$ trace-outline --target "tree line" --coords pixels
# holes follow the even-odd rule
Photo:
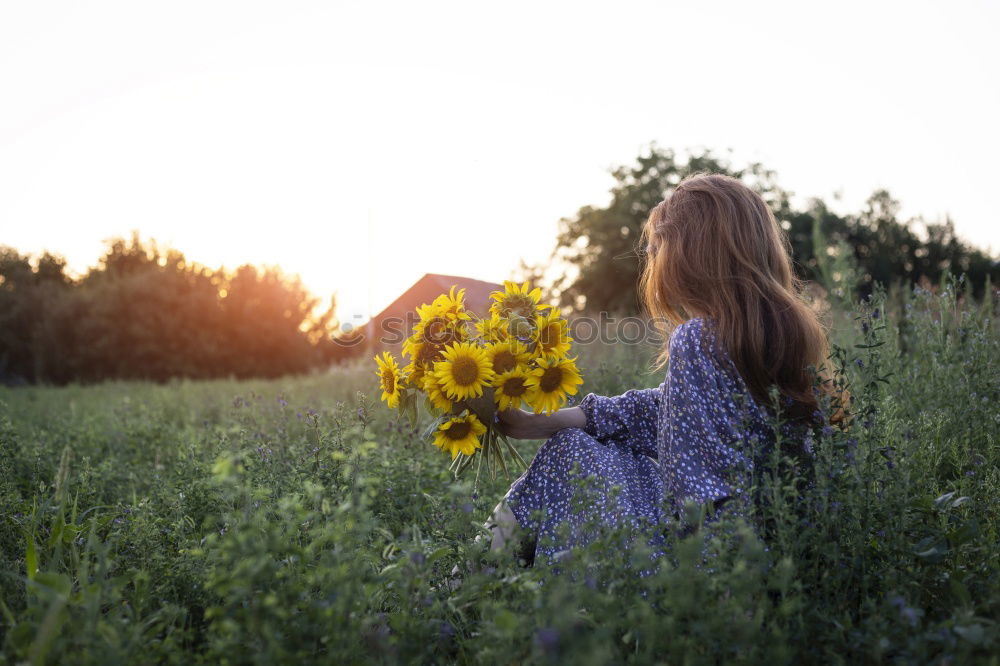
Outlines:
[[[338,343],[333,299],[320,316],[314,314],[320,304],[297,279],[286,278],[278,269],[243,265],[231,273],[191,263],[176,249],[163,250],[133,234],[130,240],[113,239],[96,266],[77,280],[67,274],[65,260],[47,251],[36,259],[0,245],[0,383],[84,383],[112,379],[165,380],[174,377],[269,377],[306,372],[367,351],[367,345]],[[675,151],[653,146],[632,165],[614,168],[610,203],[605,206],[586,206],[561,221],[551,262],[570,269],[550,286],[566,307],[621,314],[638,314],[637,280],[642,268],[641,231],[649,212],[687,175],[700,172],[724,173],[744,180],[762,194],[787,232],[799,277],[820,282],[845,299],[866,295],[875,284],[938,282],[944,274],[965,274],[968,287],[977,298],[1000,278],[1000,265],[994,257],[959,240],[951,220],[935,223],[899,217],[900,204],[882,189],[873,193],[860,212],[838,216],[821,199],[813,198],[803,207],[793,207],[790,193],[779,186],[775,173],[756,163],[738,169],[710,150],[679,157]],[[540,278],[545,268],[522,266],[525,277]]]
[[[47,252],[34,259],[9,247],[0,247],[0,381],[7,383],[86,383],[115,378],[162,381],[174,377],[273,377],[326,366],[351,350],[335,343],[334,300],[318,317],[313,314],[319,303],[296,278],[288,278],[276,268],[261,269],[245,264],[231,273],[189,262],[179,250],[162,251],[133,232],[131,240],[113,239],[98,264],[77,280],[67,275],[65,259]]]
[[[858,213],[838,215],[820,198],[811,198],[804,207],[793,207],[791,194],[779,186],[775,172],[757,163],[736,169],[728,160],[708,150],[681,157],[675,151],[654,145],[632,165],[614,168],[610,202],[605,207],[584,206],[574,215],[561,220],[552,260],[573,269],[552,284],[563,305],[578,309],[634,314],[640,309],[636,286],[642,267],[641,232],[650,210],[670,193],[685,176],[701,172],[723,173],[743,180],[763,196],[786,231],[800,279],[816,281],[838,291],[841,298],[866,296],[877,282],[887,286],[896,283],[938,283],[944,274],[965,275],[974,297],[982,297],[987,284],[996,284],[1000,274],[1000,263],[988,253],[964,243],[956,236],[953,221],[929,222],[921,218],[900,219],[900,203],[885,190],[875,190]],[[544,267],[521,267],[527,276],[542,276]]]

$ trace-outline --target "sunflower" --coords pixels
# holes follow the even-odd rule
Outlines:
[[[439,426],[435,434],[434,445],[445,451],[450,451],[453,460],[459,452],[471,456],[480,445],[479,436],[486,432],[486,428],[477,417],[465,410],[460,414],[451,418]]]
[[[552,311],[536,318],[536,326],[532,337],[536,344],[535,355],[542,357],[565,357],[569,352],[572,340],[568,333],[568,325],[565,319],[561,318],[556,312]]]
[[[410,383],[414,386],[421,387],[425,376],[432,367],[434,362],[442,358],[443,346],[427,342],[422,342],[412,336],[404,342],[403,353],[412,359],[403,371],[407,376]]]
[[[538,367],[532,371],[527,383],[532,392],[527,401],[536,413],[557,411],[565,402],[568,395],[577,394],[577,385],[584,383],[575,365],[575,358],[542,358],[537,361]]]
[[[533,390],[527,383],[531,376],[529,369],[519,366],[494,378],[493,384],[496,388],[495,399],[500,410],[518,409],[523,401],[531,402]]]
[[[509,337],[507,322],[495,315],[488,318],[477,321],[475,325],[477,335],[484,340],[488,342],[505,342]]]
[[[414,326],[414,333],[409,340],[414,340],[414,344],[427,343],[441,346],[455,342],[464,341],[467,337],[464,321],[450,319],[445,315],[440,313],[419,322]]]
[[[527,363],[529,356],[528,352],[522,344],[516,340],[506,342],[499,342],[487,344],[485,350],[493,371],[497,375],[502,374],[514,369],[520,364]]]
[[[459,342],[445,348],[442,360],[434,363],[434,372],[447,397],[456,400],[460,400],[481,396],[484,388],[492,378],[493,372],[485,350],[470,342]]]
[[[448,412],[453,408],[453,403],[444,393],[441,385],[436,376],[432,373],[428,373],[423,378],[422,388],[426,393],[428,399],[434,407],[443,412]]]
[[[540,310],[552,307],[548,305],[540,305],[541,290],[537,287],[530,289],[530,282],[525,282],[519,287],[514,281],[504,281],[504,291],[495,291],[491,293],[491,297],[494,301],[490,309],[491,314],[504,318],[514,315],[531,319],[538,315]]]
[[[412,358],[412,363],[423,365],[428,365],[441,358],[444,346],[423,340],[417,336],[412,336],[403,342],[403,354]]]
[[[434,300],[430,305],[426,304],[416,307],[418,320],[413,327],[413,333],[408,340],[411,344],[426,342],[442,345],[458,341],[463,341],[467,338],[466,323],[471,318],[462,305],[463,292],[455,294],[453,289],[451,294],[447,295],[443,294]]]
[[[432,306],[436,307],[441,315],[453,321],[464,320],[470,320],[471,316],[465,311],[464,300],[465,288],[459,289],[456,295],[457,285],[453,285],[448,294],[442,294],[433,301]]]
[[[386,401],[387,405],[391,408],[397,407],[399,403],[401,383],[403,379],[396,361],[387,351],[383,353],[381,359],[377,354],[375,358],[377,365],[376,373],[380,379],[380,387],[382,391],[381,399]]]

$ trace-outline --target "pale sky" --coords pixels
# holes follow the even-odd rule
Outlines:
[[[854,211],[875,188],[886,187],[903,203],[903,215],[951,216],[961,237],[984,248],[1000,249],[996,196],[1000,145],[1000,4],[984,2],[687,2],[386,3],[382,2],[33,2],[0,4],[0,242],[32,254],[48,249],[66,257],[75,272],[96,263],[106,239],[136,230],[208,266],[279,265],[324,299],[337,291],[343,321],[377,311],[426,271],[497,281],[510,277],[520,260],[543,261],[552,249],[559,218],[607,201],[611,166],[631,162],[650,141],[672,148],[732,149],[736,165],[757,159],[778,172],[780,184],[802,197],[843,195],[835,210]]]

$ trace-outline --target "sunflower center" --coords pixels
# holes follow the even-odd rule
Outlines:
[[[424,339],[427,341],[437,345],[442,345],[457,340],[458,336],[457,331],[453,330],[445,319],[437,317],[427,323],[424,329]]]
[[[508,295],[502,303],[502,309],[507,314],[513,313],[522,316],[527,316],[534,313],[535,303],[530,297],[522,295]]]
[[[453,362],[451,373],[456,383],[463,386],[473,385],[479,378],[479,367],[474,359],[466,357],[460,357]]]
[[[547,393],[552,392],[559,388],[562,382],[563,374],[562,369],[558,367],[546,368],[540,379],[539,386],[542,391]]]
[[[471,430],[471,423],[467,421],[455,422],[445,431],[445,435],[450,439],[455,440],[460,440],[465,438]]]
[[[421,346],[417,355],[417,360],[421,363],[429,363],[439,358],[441,349],[439,346],[432,343],[426,343]]]
[[[517,397],[521,396],[526,392],[527,388],[523,377],[512,377],[504,381],[502,390],[505,395],[512,397]]]
[[[548,348],[553,346],[557,343],[559,338],[558,325],[552,324],[541,330],[539,336],[539,340],[543,347]]]
[[[498,375],[512,370],[516,367],[516,358],[513,353],[508,350],[502,350],[497,352],[493,359],[493,369]]]
[[[392,394],[395,390],[395,375],[391,370],[385,369],[382,374],[382,385],[385,392]]]

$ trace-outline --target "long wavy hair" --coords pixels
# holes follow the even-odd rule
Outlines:
[[[641,296],[648,313],[676,325],[695,315],[709,319],[717,341],[728,353],[755,400],[770,408],[769,388],[775,386],[785,399],[784,413],[794,418],[813,416],[819,404],[813,370],[819,375],[821,391],[832,391],[824,368],[829,351],[826,331],[814,309],[803,298],[802,285],[794,273],[789,242],[763,198],[736,178],[715,174],[697,174],[684,179],[667,198],[651,211],[643,231],[647,257],[640,283]],[[661,367],[668,362],[668,348],[665,344],[656,364]]]

